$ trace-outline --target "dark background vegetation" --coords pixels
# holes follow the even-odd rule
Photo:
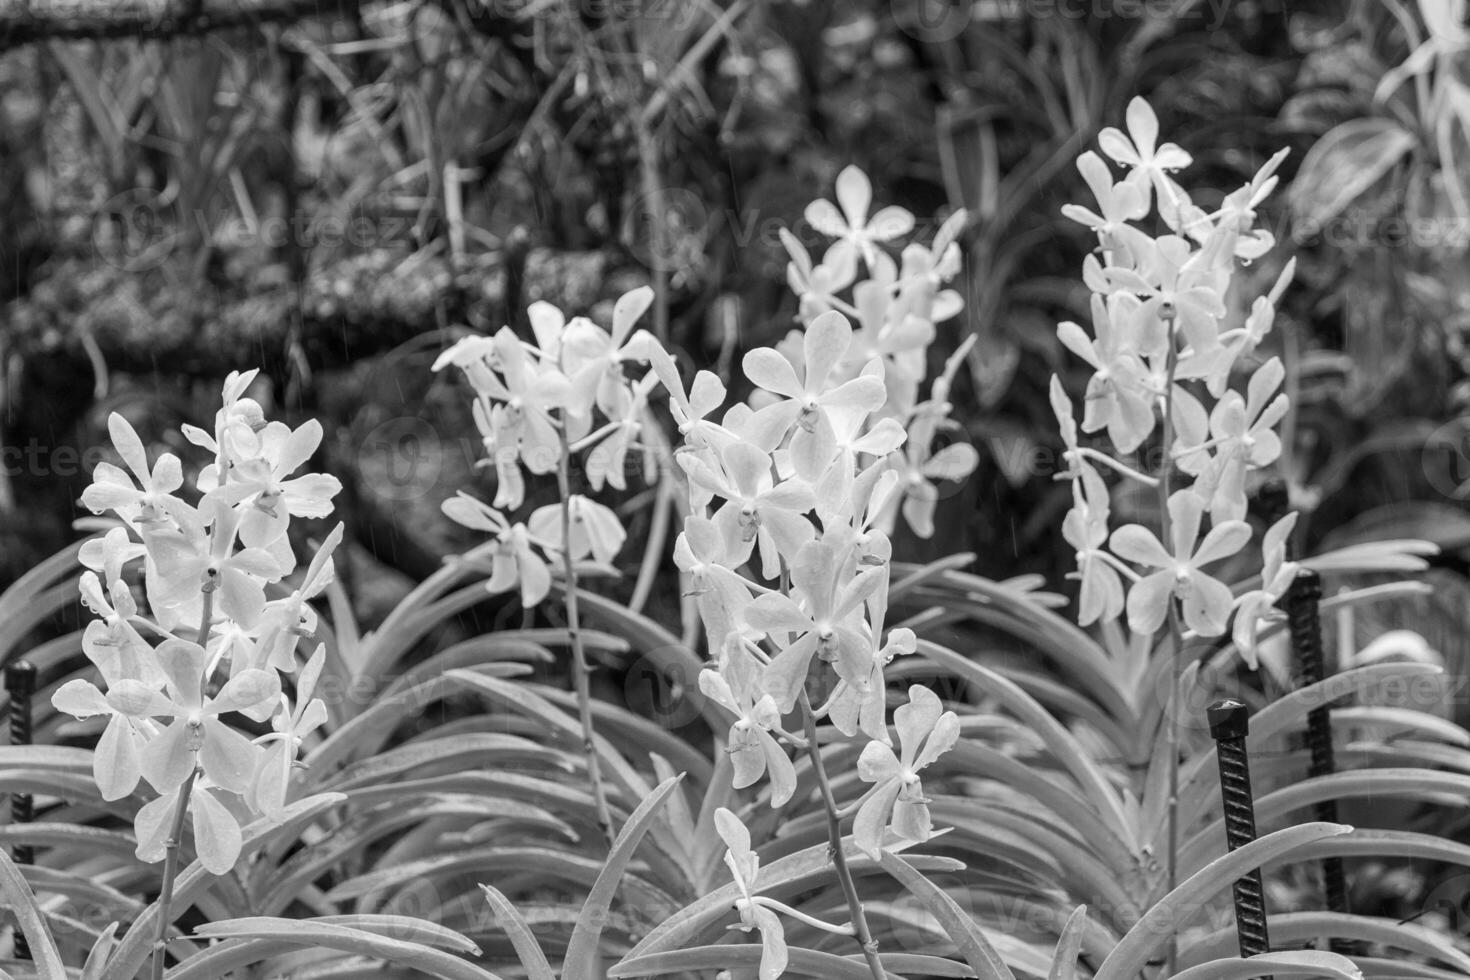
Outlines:
[[[1263,219],[1281,244],[1246,274],[1236,317],[1294,255],[1300,265],[1268,347],[1286,358],[1297,392],[1286,465],[1309,542],[1425,533],[1448,545],[1445,574],[1456,590],[1467,532],[1458,489],[1469,473],[1460,425],[1470,294],[1465,223],[1451,185],[1465,178],[1464,108],[1412,80],[1375,99],[1377,83],[1424,39],[1419,11],[1371,2],[1111,2],[1107,0],[799,3],[768,0],[412,0],[406,3],[180,0],[160,13],[135,4],[35,4],[0,16],[0,429],[7,455],[0,487],[0,587],[70,540],[90,465],[104,456],[106,414],[122,410],[154,444],[188,455],[176,425],[208,419],[227,371],[261,366],[277,416],[322,419],[328,433],[317,465],[341,477],[353,559],[345,564],[368,618],[462,543],[438,516],[437,502],[458,488],[485,488],[462,390],[428,366],[458,331],[520,324],[534,299],[605,318],[611,297],[647,281],[660,293],[651,321],[690,367],[730,373],[745,348],[775,341],[793,322],[777,228],[790,226],[813,251],[823,246],[800,216],[848,162],[872,175],[876,201],[912,208],[924,239],[953,208],[966,207],[964,314],[940,327],[936,365],[969,333],[979,340],[955,396],[981,468],[944,503],[936,542],[906,542],[910,558],[969,548],[986,575],[1041,571],[1057,582],[1071,563],[1056,534],[1067,500],[1045,464],[1056,439],[1044,388],[1052,371],[1075,372],[1053,339],[1058,319],[1087,319],[1079,268],[1091,235],[1059,216],[1060,204],[1087,199],[1073,161],[1141,93],[1196,162],[1185,182],[1206,207],[1245,181],[1280,146],[1293,150]],[[624,502],[636,542],[646,538],[649,496],[636,486]],[[1464,52],[1451,46],[1432,77],[1467,80]],[[1428,238],[1403,231],[1427,220]]]

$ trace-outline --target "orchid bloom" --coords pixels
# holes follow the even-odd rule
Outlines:
[[[150,470],[144,446],[135,430],[120,414],[113,412],[108,417],[108,428],[114,447],[126,466],[127,471],[104,461],[98,463],[93,472],[94,482],[82,492],[82,503],[96,514],[111,510],[129,524],[157,525],[164,521],[174,505],[183,503],[171,495],[183,485],[182,464],[172,453],[161,453]]]
[[[1098,474],[1090,469],[1083,471],[1080,481],[1074,484],[1074,506],[1062,522],[1062,536],[1076,550],[1077,574],[1081,583],[1078,618],[1079,625],[1086,626],[1098,620],[1108,621],[1116,618],[1124,609],[1124,594],[1119,575],[1104,547],[1108,538],[1109,500],[1107,488]]]
[[[1299,570],[1299,564],[1286,560],[1287,545],[1295,526],[1298,514],[1293,512],[1280,519],[1266,531],[1262,544],[1264,566],[1261,577],[1261,588],[1250,591],[1236,599],[1232,638],[1243,659],[1252,670],[1257,669],[1257,637],[1261,622],[1281,619],[1285,615],[1276,609],[1276,603],[1287,593]]]
[[[852,248],[832,246],[820,264],[814,265],[809,253],[796,237],[784,228],[778,234],[790,257],[787,267],[787,282],[792,291],[800,298],[802,317],[813,317],[842,303],[837,294],[853,284],[856,275],[857,253]]]
[[[112,582],[109,600],[96,573],[89,571],[81,576],[80,587],[83,603],[100,618],[90,621],[84,630],[82,643],[84,653],[98,668],[109,687],[118,680],[129,679],[142,681],[153,687],[162,687],[164,677],[152,659],[152,650],[132,623],[138,616],[137,605],[126,583],[116,580]]]
[[[345,526],[339,522],[322,543],[313,557],[299,587],[284,599],[268,602],[261,617],[257,650],[258,662],[243,664],[231,663],[235,670],[264,665],[289,673],[297,669],[295,654],[298,640],[316,629],[317,617],[308,602],[325,591],[336,577],[332,556],[342,540]]]
[[[1198,536],[1206,504],[1190,489],[1177,490],[1168,500],[1171,529],[1172,552],[1164,547],[1152,531],[1135,523],[1114,530],[1110,541],[1114,555],[1158,570],[1135,583],[1128,592],[1126,607],[1130,629],[1147,636],[1157,631],[1166,619],[1170,603],[1177,597],[1182,605],[1185,624],[1201,636],[1217,636],[1224,632],[1233,599],[1230,588],[1204,571],[1203,567],[1238,552],[1251,537],[1250,526],[1242,521],[1228,521],[1214,525],[1202,542]]]
[[[1271,398],[1284,378],[1285,372],[1279,359],[1273,358],[1251,376],[1246,398],[1234,391],[1227,391],[1216,404],[1209,418],[1214,454],[1200,470],[1199,486],[1208,492],[1211,521],[1242,520],[1246,513],[1246,478],[1249,471],[1263,467],[1275,461],[1281,453],[1281,441],[1274,428],[1286,414],[1289,402],[1285,393]],[[1185,468],[1185,460],[1180,460],[1181,468]]]
[[[444,501],[441,508],[448,517],[464,526],[494,535],[496,540],[491,550],[491,574],[485,584],[486,590],[493,594],[507,591],[519,585],[523,607],[532,608],[550,592],[551,576],[546,560],[533,549],[533,545],[545,545],[538,539],[534,538],[523,524],[511,524],[501,513],[460,491],[456,497]]]
[[[1166,216],[1177,211],[1182,192],[1167,175],[1191,164],[1193,157],[1174,143],[1158,144],[1159,127],[1157,117],[1149,103],[1140,97],[1134,97],[1126,108],[1127,135],[1113,127],[1107,127],[1098,134],[1098,142],[1103,151],[1116,162],[1131,169],[1126,182],[1137,191],[1146,208],[1151,201],[1151,191],[1157,190],[1159,212]]]
[[[718,670],[703,670],[699,676],[699,686],[702,693],[734,714],[735,719],[728,732],[726,750],[730,755],[734,770],[733,788],[740,789],[753,785],[769,772],[772,787],[771,806],[780,807],[789,801],[796,788],[796,776],[793,763],[771,733],[780,731],[780,712],[773,698],[760,690],[760,666],[738,639],[728,643]]]
[[[195,781],[187,800],[182,799],[182,786],[175,792],[165,793],[141,807],[135,819],[136,855],[141,861],[156,862],[164,859],[178,806],[188,806],[194,833],[193,837],[201,865],[212,874],[224,875],[234,868],[243,847],[243,834],[238,821],[217,795],[223,789],[205,776]]]
[[[731,872],[738,895],[733,904],[739,915],[739,924],[730,927],[746,933],[757,930],[761,936],[763,947],[757,980],[777,980],[784,971],[789,957],[778,912],[830,933],[850,936],[854,933],[850,925],[837,926],[801,912],[774,899],[756,894],[759,860],[752,848],[748,829],[728,808],[720,807],[714,813],[715,829],[727,847],[723,862]]]
[[[1062,344],[1095,370],[1087,385],[1082,430],[1091,433],[1105,427],[1118,453],[1130,453],[1137,449],[1153,430],[1155,423],[1154,398],[1147,386],[1147,370],[1137,354],[1136,332],[1132,327],[1141,310],[1140,302],[1125,293],[1106,298],[1094,293],[1091,302],[1095,341],[1075,322],[1063,322],[1058,327],[1058,337]]]
[[[1196,353],[1209,353],[1220,346],[1219,321],[1226,311],[1222,298],[1225,283],[1219,272],[1203,260],[1204,252],[1192,252],[1187,241],[1177,236],[1165,236],[1148,244],[1138,270],[1110,266],[1105,273],[1113,287],[1126,289],[1146,298],[1137,316],[1146,329],[1139,340],[1140,348],[1150,354],[1163,349],[1168,331],[1154,330],[1173,319]]]
[[[103,799],[110,801],[125,798],[133,792],[142,776],[142,754],[149,738],[157,735],[157,728],[141,711],[150,701],[151,687],[140,698],[137,690],[111,690],[105,695],[93,684],[80,678],[64,683],[52,696],[52,704],[57,710],[81,719],[108,716],[108,723],[93,752],[93,775]]]
[[[796,425],[791,447],[797,473],[807,480],[815,479],[826,468],[836,448],[829,412],[835,410],[875,411],[885,402],[886,392],[882,377],[867,373],[835,385],[833,375],[851,345],[853,333],[847,318],[834,310],[816,317],[803,334],[801,364],[796,365],[771,348],[760,348],[747,352],[742,363],[746,375],[756,386],[781,396],[783,400],[757,411],[760,430],[780,435]]]
[[[891,632],[886,643],[870,645],[871,656],[861,683],[853,684],[842,681],[829,699],[824,711],[838,730],[851,738],[860,731],[869,738],[886,744],[890,741],[886,723],[887,695],[884,670],[896,657],[915,653],[917,640],[912,629],[900,627]]]
[[[292,769],[304,739],[327,722],[327,706],[319,699],[314,697],[316,685],[325,664],[325,646],[320,644],[303,668],[296,684],[296,705],[293,711],[288,700],[283,694],[271,719],[273,731],[255,741],[267,747],[258,767],[252,787],[255,806],[261,813],[276,814],[284,809]]]
[[[804,515],[814,508],[816,500],[810,487],[798,480],[776,481],[770,455],[745,441],[725,445],[718,455],[719,470],[704,458],[683,456],[678,459],[689,474],[691,482],[725,499],[712,518],[724,536],[735,565],[741,564],[758,548],[763,576],[769,580],[778,574],[782,556],[794,556],[799,548],[814,535],[814,528]]]
[[[841,170],[836,180],[836,195],[839,207],[824,199],[812,203],[805,210],[806,221],[820,233],[839,239],[839,244],[856,251],[870,267],[878,260],[877,243],[887,242],[909,233],[915,225],[913,215],[905,209],[895,206],[886,207],[869,217],[868,213],[872,197],[871,183],[865,173],[854,165]]]
[[[217,785],[236,794],[248,791],[258,761],[256,748],[243,735],[220,720],[220,714],[256,708],[263,703],[273,703],[280,695],[279,677],[272,671],[248,670],[234,676],[213,698],[204,695],[209,655],[199,644],[181,640],[167,640],[155,650],[160,665],[168,678],[167,693],[160,693],[135,682],[121,682],[112,692],[135,700],[135,717],[169,717],[172,723],[143,749],[141,761],[142,774],[154,788],[165,795],[178,788],[197,767]]]
[[[646,330],[632,331],[633,326],[652,304],[655,295],[651,288],[644,286],[624,294],[614,304],[612,334],[589,320],[580,317],[569,324],[562,341],[562,367],[573,382],[573,389],[585,402],[592,401],[607,415],[612,416],[617,408],[619,395],[625,382],[623,361],[646,361],[648,347],[656,342]]]
[[[611,565],[622,548],[626,534],[616,514],[609,508],[580,494],[573,494],[567,499],[570,521],[570,553],[575,561],[591,555],[600,564]],[[549,556],[553,551],[557,554],[566,549],[562,531],[562,509],[560,504],[550,504],[537,509],[531,515],[526,526],[532,537],[546,544]]]
[[[1144,217],[1149,209],[1145,194],[1133,183],[1126,180],[1115,185],[1107,166],[1096,153],[1089,151],[1079,156],[1077,168],[1092,191],[1098,204],[1100,213],[1076,204],[1064,204],[1061,210],[1064,216],[1085,226],[1097,234],[1105,249],[1125,248],[1131,255],[1142,233],[1127,223]]]
[[[895,835],[904,841],[919,842],[927,840],[931,833],[931,819],[919,773],[955,745],[960,735],[960,722],[953,711],[945,711],[937,695],[925,687],[915,685],[909,688],[909,702],[893,712],[900,748],[897,757],[889,746],[879,741],[869,741],[858,760],[858,778],[875,784],[857,811],[852,835],[858,847],[876,861],[882,849],[884,828],[890,826]]]
[[[230,479],[239,481],[254,492],[240,522],[240,539],[247,547],[266,548],[285,533],[291,517],[324,518],[332,512],[331,499],[342,490],[338,478],[325,474],[308,474],[293,478],[289,476],[307,462],[320,445],[323,435],[321,424],[313,418],[293,431],[281,423],[270,423],[260,432],[261,456],[255,459],[243,462],[230,471]]]
[[[221,499],[205,497],[202,512],[181,522],[177,530],[144,534],[156,572],[149,575],[149,598],[156,614],[170,614],[174,622],[191,619],[199,605],[201,589],[216,593],[216,609],[248,628],[255,626],[265,606],[264,584],[279,580],[283,573],[279,560],[263,548],[233,550],[241,514]],[[206,521],[213,525],[207,533],[202,528]]]
[[[866,694],[871,679],[865,667],[870,645],[860,626],[865,601],[886,579],[886,567],[865,567],[853,574],[835,546],[821,539],[804,544],[792,563],[791,581],[802,603],[778,592],[768,592],[752,600],[743,613],[749,627],[771,637],[780,651],[765,670],[765,688],[783,712],[792,710],[801,692],[813,656],[832,663],[839,676]]]

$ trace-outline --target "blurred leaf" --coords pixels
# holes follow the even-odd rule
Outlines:
[[[1308,151],[1291,189],[1291,203],[1296,220],[1305,227],[1321,229],[1358,199],[1418,144],[1417,138],[1395,121],[1385,118],[1357,118],[1341,124],[1329,132]]]

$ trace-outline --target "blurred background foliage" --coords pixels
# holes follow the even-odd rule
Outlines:
[[[263,366],[270,413],[321,418],[329,433],[317,465],[342,477],[353,560],[342,563],[367,622],[461,545],[437,508],[458,487],[485,487],[477,437],[453,381],[427,369],[457,332],[524,324],[525,305],[539,299],[607,321],[611,298],[646,281],[659,292],[651,326],[680,351],[685,366],[729,374],[745,348],[773,342],[793,324],[780,227],[815,251],[825,244],[801,218],[848,162],[872,176],[877,201],[914,210],[925,241],[952,210],[965,207],[965,312],[940,328],[936,365],[970,333],[978,339],[954,400],[983,464],[943,505],[935,541],[900,543],[906,558],[974,550],[982,575],[1040,572],[1058,584],[1072,562],[1057,533],[1067,490],[1051,481],[1056,434],[1045,393],[1051,372],[1075,370],[1058,352],[1055,323],[1088,316],[1079,269],[1091,235],[1059,215],[1063,202],[1090,201],[1073,161],[1138,93],[1156,106],[1165,134],[1195,156],[1189,182],[1207,208],[1244,182],[1277,147],[1290,146],[1283,187],[1264,207],[1279,246],[1253,268],[1231,314],[1239,319],[1293,256],[1299,265],[1268,346],[1288,363],[1295,399],[1286,464],[1308,547],[1367,537],[1428,536],[1446,546],[1447,609],[1462,609],[1470,430],[1460,417],[1470,399],[1469,41],[1463,0],[885,0],[402,0],[211,0],[83,5],[39,1],[0,12],[0,305],[0,428],[6,453],[0,488],[0,588],[74,536],[75,502],[104,446],[107,412],[123,411],[146,437],[180,450],[177,422],[206,416],[229,369]],[[624,501],[635,541],[651,540],[655,493],[635,480]],[[1448,617],[1443,643],[1465,643]]]

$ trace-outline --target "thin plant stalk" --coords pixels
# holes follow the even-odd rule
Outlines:
[[[159,913],[157,933],[152,957],[151,974],[152,980],[162,980],[164,973],[164,961],[171,918],[170,911],[178,869],[180,845],[193,787],[199,772],[196,766],[181,786],[170,832],[165,844],[165,859],[162,888],[158,902]]]
[[[595,734],[591,703],[590,673],[581,636],[576,571],[571,549],[570,461],[571,450],[564,425],[558,429],[561,446],[557,475],[560,503],[564,588],[568,629],[573,661],[573,682],[589,778],[592,785],[597,821],[610,847],[615,840],[615,832],[602,778],[601,767],[594,740]]]
[[[1182,630],[1180,625],[1177,601],[1171,597],[1168,608],[1169,675],[1170,679],[1169,700],[1161,717],[1167,729],[1169,788],[1167,814],[1166,890],[1171,893],[1178,885],[1179,811],[1179,764],[1180,726],[1169,710],[1180,705],[1180,690],[1183,660]],[[1178,354],[1175,317],[1172,313],[1163,317],[1166,327],[1167,341],[1162,434],[1162,463],[1158,481],[1161,540],[1171,542],[1171,520],[1168,505],[1172,484],[1173,403]],[[1178,949],[1176,934],[1170,934],[1165,975],[1171,975],[1175,972]]]
[[[165,843],[165,859],[160,897],[158,901],[159,919],[151,966],[152,980],[162,980],[168,930],[171,924],[170,910],[178,868],[178,854],[193,786],[199,773],[197,765],[190,773],[181,787],[169,836]],[[202,606],[197,641],[201,648],[206,648],[212,619],[213,595],[217,585],[216,579],[212,577],[206,581],[201,590]],[[201,680],[201,687],[207,686],[208,670]]]
[[[828,849],[851,916],[854,933],[862,948],[865,960],[875,980],[888,980],[878,955],[878,942],[874,939],[843,849],[839,812],[821,754],[817,731],[816,715],[805,689],[800,694],[800,707],[803,717],[806,748],[813,765],[826,814],[829,843]]]

